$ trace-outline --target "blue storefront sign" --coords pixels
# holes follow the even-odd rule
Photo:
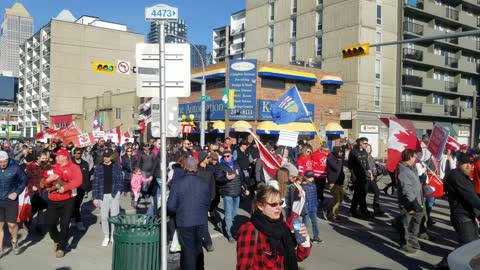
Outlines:
[[[258,120],[270,121],[272,120],[271,109],[273,105],[276,101],[272,100],[259,100],[258,103],[259,103],[258,116]],[[313,122],[314,120],[314,113],[315,105],[311,103],[305,103],[305,105],[309,113],[312,120]],[[310,118],[303,118],[296,121],[299,122],[310,122]]]
[[[215,100],[211,101],[206,101],[206,121],[217,120],[225,120],[224,109],[224,103],[220,100]],[[189,116],[187,115],[193,114],[196,121],[200,120],[201,114],[201,102],[192,102],[194,103],[179,104],[179,118],[183,115]]]
[[[229,63],[229,83],[228,88],[235,90],[235,108],[231,110],[230,117],[233,120],[255,120],[256,112],[256,89],[257,69],[256,60],[231,60]]]

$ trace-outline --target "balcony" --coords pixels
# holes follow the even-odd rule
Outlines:
[[[454,105],[449,105],[445,104],[444,110],[445,116],[457,116],[458,114],[458,107]]]
[[[49,107],[47,106],[43,106],[42,105],[41,110],[42,113],[47,112],[49,111]]]
[[[33,87],[38,87],[39,83],[38,81],[34,81],[33,83]]]
[[[422,104],[423,103],[419,102],[401,101],[401,112],[408,113],[422,113]]]
[[[458,11],[451,8],[447,8],[446,11],[446,17],[451,19],[453,20],[457,20],[458,22],[459,17],[459,13]]]
[[[49,96],[49,92],[42,92],[41,94],[42,98],[48,98]]]
[[[43,40],[44,42],[50,39],[50,35],[44,35]]]
[[[48,78],[43,78],[42,80],[42,84],[46,84],[50,82],[50,79]]]
[[[450,92],[458,92],[458,83],[452,82],[445,82],[445,85],[444,90]]]
[[[418,24],[411,22],[407,22],[406,20],[403,25],[404,31],[407,32],[413,33],[417,35],[423,35],[424,28],[423,25]]]
[[[422,9],[424,8],[424,1],[422,0],[405,0],[405,4],[406,6],[410,6],[415,8]]]
[[[44,65],[43,63],[43,67],[44,71],[45,69],[49,69],[50,68],[50,64],[49,63],[45,63]]]
[[[451,38],[446,38],[445,41],[446,42],[453,44],[454,44],[458,45],[458,37],[455,37]]]
[[[402,75],[402,84],[405,85],[418,87],[422,87],[423,85],[423,78],[418,76],[410,75]]]
[[[403,48],[403,57],[404,59],[408,59],[418,61],[422,61],[423,59],[423,51],[418,50],[409,48]]]
[[[451,57],[446,57],[445,60],[445,65],[446,65],[453,68],[458,68],[458,59]]]

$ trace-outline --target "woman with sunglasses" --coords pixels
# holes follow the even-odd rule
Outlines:
[[[309,170],[313,171],[314,167],[313,169],[314,162],[312,158],[312,154],[313,150],[311,146],[307,145],[303,147],[299,156],[297,159],[297,165],[298,171],[301,176],[303,176],[304,172],[308,170]]]
[[[310,237],[304,223],[300,226],[299,234],[306,240],[301,243],[298,243],[289,224],[284,221],[281,204],[282,206],[283,202],[280,198],[280,192],[272,186],[268,186],[262,185],[257,191],[252,207],[253,212],[250,221],[241,226],[238,233],[237,252],[237,270],[264,269],[281,269],[294,270],[298,269],[298,261],[302,261],[308,257],[311,251]]]
[[[133,147],[131,146],[126,146],[126,147],[121,157],[121,163],[122,169],[124,176],[124,188],[123,190],[124,194],[125,194],[131,190],[130,183],[133,170],[136,165],[137,161],[136,157],[133,154]]]

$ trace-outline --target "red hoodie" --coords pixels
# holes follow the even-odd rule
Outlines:
[[[313,161],[313,172],[315,176],[315,177],[326,178],[327,174],[327,169],[326,171],[327,166],[326,164],[327,158],[327,154],[319,149],[311,154],[311,157]]]
[[[78,188],[82,183],[82,173],[80,167],[74,164],[72,161],[68,160],[67,164],[60,166],[59,164],[55,164],[53,168],[53,173],[59,176],[62,181],[67,182],[67,184],[63,186],[65,192],[62,194],[55,191],[49,192],[48,198],[52,201],[63,201],[68,199],[73,198],[72,190]],[[56,181],[49,182],[51,183],[46,183],[46,187],[52,187],[56,185]]]
[[[314,169],[314,162],[311,156],[307,157],[302,155],[297,158],[297,165],[299,174],[303,176],[305,172],[309,170],[313,171]]]

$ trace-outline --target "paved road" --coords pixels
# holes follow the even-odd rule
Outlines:
[[[343,222],[335,223],[320,219],[319,223],[321,237],[326,243],[313,246],[312,255],[304,262],[300,264],[303,269],[334,269],[338,270],[365,269],[430,269],[446,254],[456,245],[455,235],[448,221],[448,204],[444,201],[439,201],[433,212],[435,218],[437,222],[432,230],[433,235],[438,239],[434,242],[422,241],[423,250],[414,255],[407,255],[399,250],[397,232],[390,226],[389,221],[397,212],[396,197],[382,195],[382,202],[387,212],[387,216],[368,221],[351,218]],[[55,258],[52,248],[52,243],[48,235],[34,236],[22,241],[23,253],[17,256],[9,254],[0,260],[0,270],[21,269],[48,269],[76,270],[91,269],[111,269],[112,246],[101,247],[102,234],[98,216],[98,210],[93,210],[91,203],[87,203],[82,210],[89,230],[83,234],[74,229],[69,250],[65,257],[60,259]],[[215,252],[206,253],[206,269],[234,269],[236,258],[235,250],[236,246],[227,242],[221,233],[215,230],[210,223],[210,231],[214,240]],[[235,222],[246,222],[248,214],[243,209]],[[121,205],[128,213],[133,212],[126,197],[122,201]],[[341,210],[348,214],[348,204],[344,203]],[[246,210],[249,205],[243,204]]]

